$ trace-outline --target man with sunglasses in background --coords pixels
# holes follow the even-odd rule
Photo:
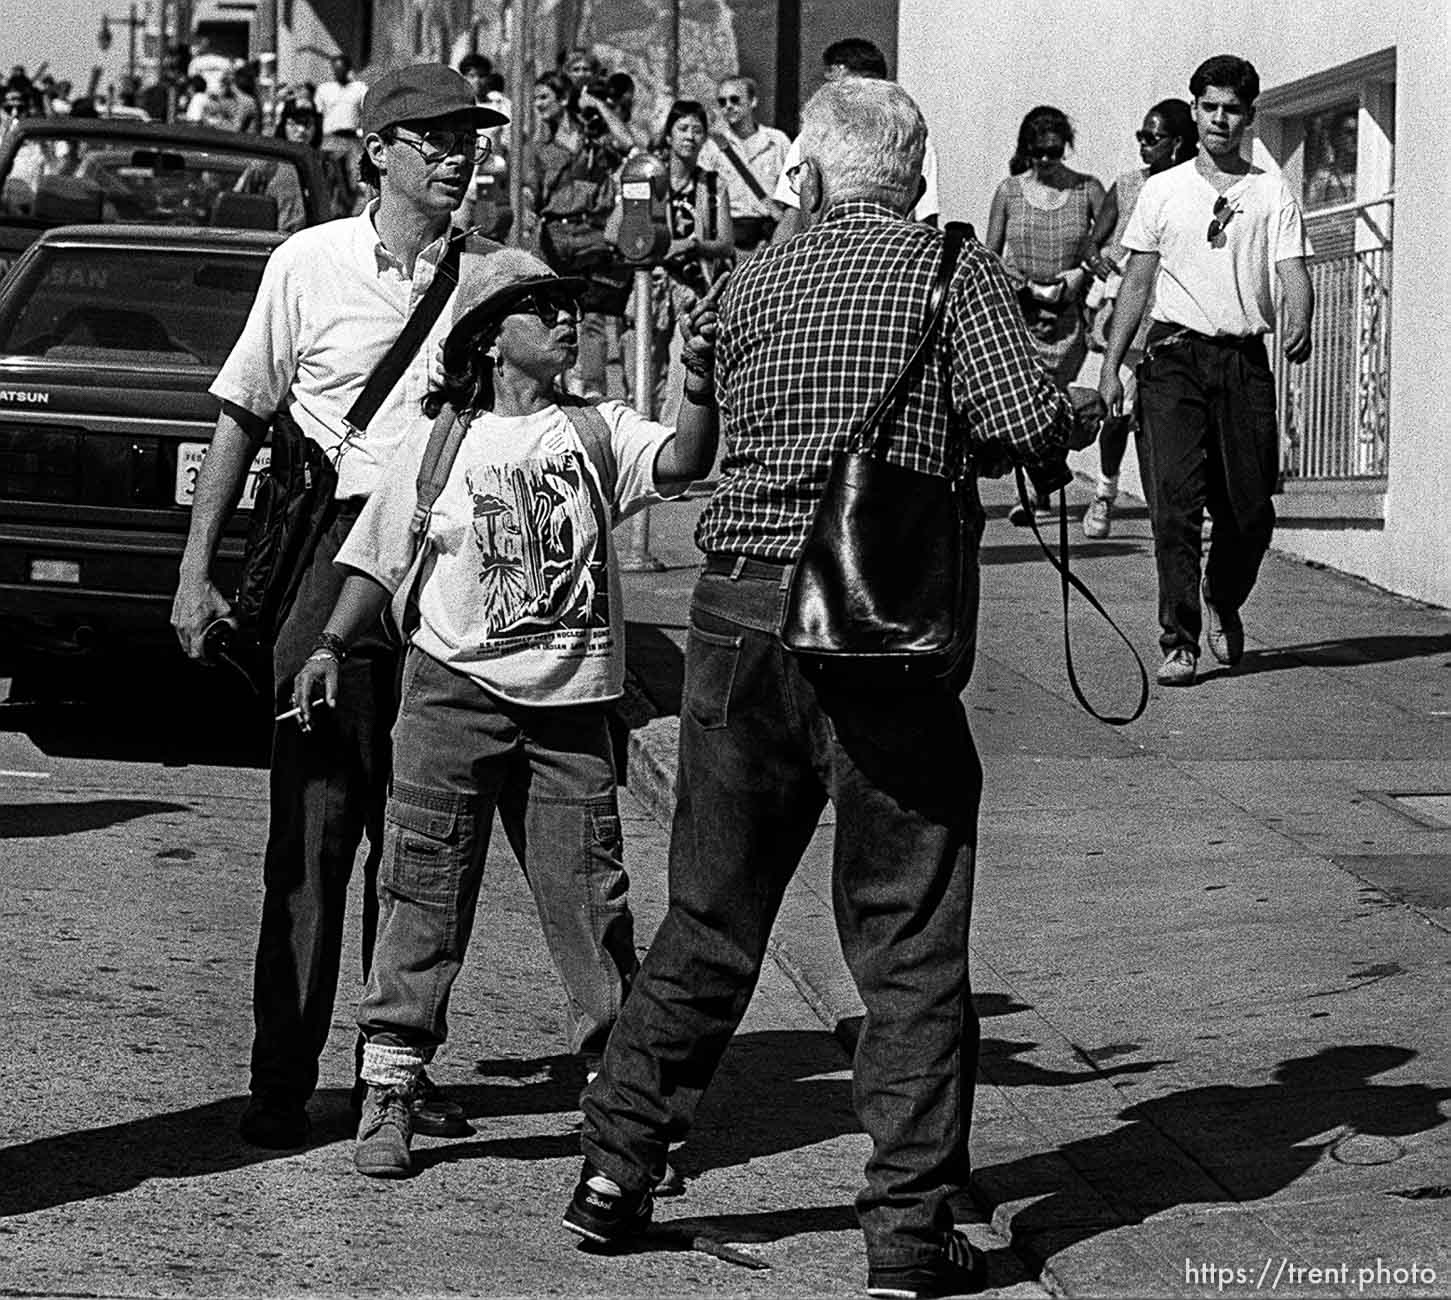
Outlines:
[[[791,142],[784,132],[757,123],[758,91],[754,79],[734,75],[719,82],[717,104],[727,130],[712,132],[701,154],[701,165],[719,172],[729,187],[734,242],[737,255],[748,253],[769,240],[780,218],[781,206],[772,196],[779,180]]]
[[[484,144],[477,132],[507,120],[477,103],[465,78],[441,64],[424,64],[388,73],[371,86],[362,109],[363,175],[380,193],[361,214],[299,231],[272,253],[243,332],[210,389],[222,402],[217,427],[198,482],[171,620],[186,653],[201,659],[207,627],[232,614],[209,574],[223,528],[238,502],[249,467],[274,421],[321,450],[320,473],[337,477],[314,549],[300,559],[295,597],[278,629],[272,656],[277,714],[288,710],[293,678],[305,660],[330,649],[319,637],[342,583],[332,559],[396,453],[427,439],[431,425],[422,408],[450,315],[451,287],[426,300],[436,318],[411,354],[394,354],[401,371],[362,430],[348,423],[354,405],[440,274],[457,283],[448,252],[463,240],[452,224]],[[389,734],[396,708],[397,651],[378,624],[358,639],[342,665],[336,702],[305,734],[291,718],[279,721],[274,734],[262,914],[255,972],[251,1099],[240,1121],[241,1135],[254,1145],[278,1149],[302,1146],[310,1132],[306,1104],[317,1084],[319,1059],[331,1028],[349,881],[362,835],[368,836],[361,963],[368,970],[377,916],[375,887],[389,764]],[[455,1133],[462,1125],[461,1109],[424,1086],[415,1125],[421,1131]],[[469,252],[494,253],[498,246],[477,240]]]
[[[822,54],[824,82],[829,83],[852,77],[891,80],[885,55],[876,44],[866,39],[853,37],[837,41],[826,47]],[[802,227],[799,198],[785,176],[801,162],[799,138],[790,144],[773,198],[782,206],[782,214],[772,238],[772,243],[780,243],[794,236]],[[935,147],[929,135],[924,149],[920,191],[909,215],[915,220],[936,226],[940,212],[937,183],[938,162]]]
[[[1163,662],[1156,676],[1162,686],[1190,686],[1196,679],[1201,629],[1216,661],[1232,667],[1244,653],[1241,613],[1272,537],[1279,454],[1274,381],[1263,337],[1278,330],[1285,359],[1300,364],[1310,355],[1313,291],[1305,265],[1309,245],[1299,204],[1283,178],[1253,166],[1240,154],[1245,133],[1252,122],[1260,78],[1245,59],[1221,54],[1202,63],[1190,79],[1191,102],[1202,148],[1197,157],[1147,179],[1121,242],[1131,253],[1109,335],[1098,388],[1111,413],[1117,414],[1124,396],[1118,372],[1152,290],[1153,304],[1144,360],[1138,369],[1139,455],[1155,540]],[[1214,524],[1201,584],[1202,522],[1206,507]]]

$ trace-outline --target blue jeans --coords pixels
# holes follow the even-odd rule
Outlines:
[[[569,1050],[588,1056],[600,1055],[637,967],[612,755],[604,705],[557,707],[515,705],[494,697],[473,680],[414,648],[405,659],[399,714],[393,735],[393,774],[378,881],[380,920],[372,966],[358,1012],[359,1027],[368,1039],[416,1049],[422,1064],[446,1038],[448,1002],[473,926],[495,810],[532,890],[550,954],[566,990]]]
[[[603,1071],[584,1099],[583,1154],[623,1188],[640,1189],[663,1167],[668,1143],[681,1139],[754,990],[781,900],[829,798],[836,811],[832,898],[842,949],[867,1011],[854,1062],[854,1104],[873,1147],[857,1206],[873,1266],[916,1263],[937,1256],[953,1220],[946,1199],[965,1185],[978,1034],[968,981],[968,936],[981,770],[961,702],[952,689],[847,695],[814,686],[774,636],[782,598],[780,578],[704,575],[694,591],[686,662],[676,808],[669,863],[669,906],[606,1050]]]

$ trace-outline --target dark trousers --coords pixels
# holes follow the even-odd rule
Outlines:
[[[1153,529],[1159,588],[1160,644],[1165,653],[1182,646],[1198,652],[1201,629],[1200,576],[1203,519],[1206,507],[1213,521],[1212,540],[1203,576],[1209,599],[1219,609],[1237,611],[1248,598],[1271,540],[1275,518],[1272,497],[1277,483],[1279,454],[1273,377],[1262,338],[1220,340],[1192,334],[1163,343],[1172,328],[1156,326],[1149,334],[1147,355],[1138,372],[1139,455]]]
[[[264,861],[264,896],[254,978],[255,1033],[251,1061],[251,1091],[304,1100],[315,1090],[320,1057],[331,1028],[340,964],[348,888],[356,854],[365,832],[370,844],[365,866],[362,948],[364,975],[369,967],[377,924],[376,881],[390,762],[389,734],[397,707],[397,652],[377,628],[360,639],[342,665],[336,709],[318,711],[311,733],[303,733],[293,718],[275,725],[270,778],[270,823]],[[273,650],[276,713],[291,708],[291,681],[330,616],[343,578],[332,562],[356,515],[345,510],[322,538]]]
[[[664,1165],[669,1141],[681,1139],[754,992],[780,902],[829,798],[836,810],[832,900],[843,953],[867,1009],[854,1064],[854,1104],[873,1146],[857,1207],[873,1265],[913,1263],[936,1256],[953,1221],[946,1199],[965,1184],[978,1033],[968,982],[968,936],[981,770],[961,702],[950,688],[915,693],[837,694],[815,688],[774,635],[783,593],[779,578],[705,574],[696,588],[691,612],[681,719],[677,802],[669,860],[669,907],[607,1045],[603,1071],[584,1099],[583,1149],[587,1158],[625,1188],[643,1188]]]

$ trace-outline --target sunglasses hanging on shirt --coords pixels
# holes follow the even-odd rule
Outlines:
[[[1225,196],[1221,195],[1216,199],[1212,212],[1212,217],[1207,230],[1207,240],[1212,244],[1223,232],[1238,209],[1233,207]]]

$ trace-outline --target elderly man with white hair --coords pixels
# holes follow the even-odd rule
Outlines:
[[[669,909],[607,1045],[602,1071],[583,1099],[583,1171],[563,1222],[595,1244],[616,1244],[644,1231],[652,1216],[651,1185],[691,1118],[752,995],[782,896],[829,799],[837,812],[832,887],[841,945],[867,1011],[855,1057],[855,1104],[873,1146],[857,1208],[866,1239],[868,1293],[878,1296],[958,1295],[985,1285],[984,1260],[954,1228],[948,1199],[964,1187],[978,1034],[968,980],[968,933],[981,771],[960,696],[968,670],[940,687],[876,693],[835,689],[803,669],[775,636],[787,581],[807,537],[831,462],[908,361],[922,333],[945,242],[942,231],[906,219],[920,191],[925,125],[914,101],[892,82],[851,77],[823,87],[805,108],[801,160],[792,177],[808,228],[793,241],[768,247],[737,271],[721,305],[715,376],[725,447],[721,480],[697,527],[706,566],[693,594],[680,725],[678,792],[669,866]],[[891,461],[927,473],[998,473],[1024,465],[1045,495],[1069,480],[1064,454],[1075,417],[1038,362],[999,260],[970,240],[952,274],[941,335],[890,417]],[[975,553],[982,513],[966,531]]]

